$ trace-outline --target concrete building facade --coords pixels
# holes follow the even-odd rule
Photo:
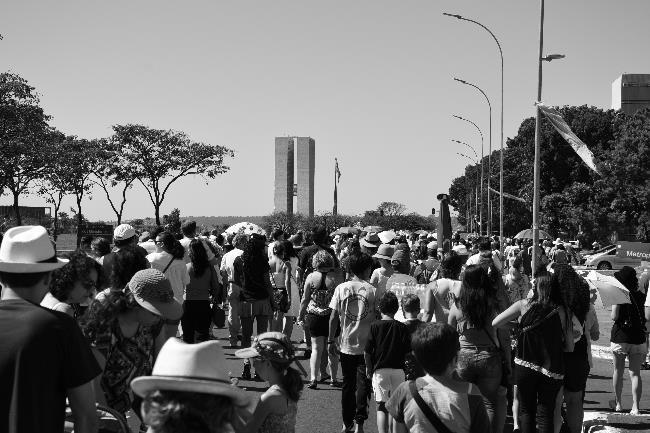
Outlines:
[[[314,183],[315,161],[315,140],[310,137],[275,137],[275,173],[274,210],[289,213],[294,213],[293,197],[297,195],[297,213],[307,216],[314,216]],[[296,156],[294,164],[294,155]]]
[[[612,109],[619,110],[627,114],[632,114],[641,109],[650,107],[650,74],[623,74],[614,81],[612,85]]]
[[[274,201],[274,210],[284,212],[291,214],[293,213],[294,181],[294,141],[292,137],[275,137],[275,178]]]
[[[297,213],[310,217],[314,215],[314,182],[315,160],[315,140],[309,137],[298,137],[297,140],[297,197]]]

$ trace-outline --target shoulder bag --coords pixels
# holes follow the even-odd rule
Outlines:
[[[409,389],[412,397],[415,401],[420,409],[437,431],[439,433],[453,433],[440,419],[434,412],[426,403],[419,393],[414,380],[410,380],[409,383]]]

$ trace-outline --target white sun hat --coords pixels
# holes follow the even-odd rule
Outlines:
[[[47,272],[52,271],[61,267],[68,263],[68,259],[61,259],[56,257],[56,252],[45,228],[41,226],[20,226],[9,229],[4,235],[0,249],[0,271],[10,273],[30,273]]]
[[[191,344],[185,343],[175,338],[170,338],[162,347],[157,358],[151,375],[138,377],[131,382],[131,387],[135,394],[144,397],[151,391],[162,390],[191,392],[225,396],[231,398],[237,406],[246,406],[250,400],[250,395],[245,391],[232,384],[228,373],[225,368],[226,362],[224,353],[220,343],[213,341]]]

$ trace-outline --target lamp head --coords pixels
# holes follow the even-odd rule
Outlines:
[[[463,17],[462,16],[457,14],[443,13],[443,15],[456,18],[459,19],[463,19]]]
[[[466,81],[455,77],[453,78],[456,82],[457,81],[464,84],[469,84]]]
[[[561,59],[565,58],[565,55],[561,54],[550,54],[541,58],[541,60],[550,62],[550,61],[554,60]]]

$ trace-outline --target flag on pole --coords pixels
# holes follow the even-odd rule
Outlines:
[[[526,200],[522,198],[518,197],[515,196],[504,192],[503,195],[505,198],[509,198],[515,200],[525,203],[526,203]],[[490,187],[489,189],[492,193],[499,194],[500,194],[499,191],[495,190],[494,189]]]
[[[585,143],[580,140],[570,128],[566,122],[556,110],[541,103],[536,103],[542,113],[546,116],[556,130],[571,146],[577,154],[585,163],[585,164],[595,172],[600,175],[600,173],[595,164],[594,156]]]
[[[340,180],[341,175],[341,171],[340,171],[337,158],[335,158],[335,172],[337,177],[336,179],[338,183]]]

